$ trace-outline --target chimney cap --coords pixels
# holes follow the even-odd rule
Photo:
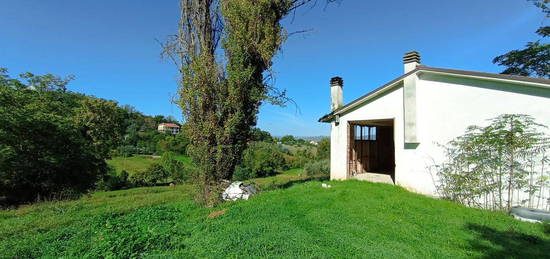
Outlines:
[[[332,77],[330,81],[330,85],[333,86],[339,86],[343,87],[343,79],[340,77]]]
[[[403,59],[403,61],[405,64],[410,63],[420,63],[421,59],[420,53],[417,51],[410,51],[412,52],[405,53]]]

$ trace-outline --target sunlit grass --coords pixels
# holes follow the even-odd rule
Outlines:
[[[387,258],[453,258],[476,257],[499,258],[542,258],[550,254],[550,236],[544,232],[544,225],[521,222],[501,213],[466,208],[454,203],[413,194],[394,186],[353,181],[330,182],[332,189],[321,188],[321,182],[316,181],[287,185],[284,181],[296,183],[303,176],[299,170],[292,170],[268,179],[256,179],[255,182],[274,181],[290,188],[267,191],[247,201],[228,202],[211,209],[198,207],[192,200],[190,186],[140,188],[111,192],[100,192],[76,201],[48,202],[23,207],[19,209],[0,212],[0,257],[146,257],[150,256],[188,258],[265,257],[320,258],[382,257]],[[211,212],[225,210],[213,219],[207,217]]]
[[[107,164],[115,168],[118,172],[123,170],[131,174],[146,170],[150,166],[155,163],[159,163],[159,158],[155,158],[146,156],[135,155],[130,157],[115,157],[109,160],[107,160]]]
[[[145,156],[137,155],[129,157],[115,157],[109,160],[107,160],[107,164],[119,171],[125,170],[127,172],[131,175],[137,172],[143,171],[153,164],[159,163],[160,159],[159,157]],[[194,167],[190,157],[183,155],[178,155],[174,158],[184,163],[188,167]]]

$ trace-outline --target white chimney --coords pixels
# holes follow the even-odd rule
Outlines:
[[[405,54],[403,58],[404,66],[404,73],[406,74],[414,70],[419,64],[420,66],[420,53],[416,51],[412,51]]]
[[[333,111],[343,106],[343,79],[339,77],[334,77],[330,79],[331,99],[331,110]]]

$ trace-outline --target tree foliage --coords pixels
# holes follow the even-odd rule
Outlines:
[[[324,138],[320,140],[317,147],[317,157],[321,159],[330,159],[330,138]]]
[[[294,136],[290,135],[286,135],[282,137],[281,137],[280,141],[282,142],[280,143],[287,144],[294,144],[296,142],[296,138],[295,140]]]
[[[116,156],[130,156],[136,154],[156,154],[160,155],[164,152],[174,152],[185,155],[187,146],[189,142],[185,134],[181,132],[175,135],[158,132],[157,128],[160,123],[178,123],[172,116],[165,117],[161,115],[151,116],[145,115],[138,111],[133,107],[129,105],[124,105],[122,107],[125,131],[122,141],[113,154]]]
[[[17,203],[35,200],[39,198],[61,198],[68,194],[78,194],[94,187],[94,183],[107,171],[105,160],[108,156],[109,150],[117,144],[121,133],[121,127],[117,122],[120,118],[115,103],[66,91],[66,86],[71,77],[63,79],[52,75],[38,76],[28,73],[22,75],[21,80],[8,77],[6,69],[0,69],[0,203]]]
[[[259,177],[264,177],[272,175],[276,173],[276,171],[281,170],[285,165],[285,161],[283,156],[283,152],[273,143],[259,142],[254,143],[250,144],[249,148],[246,149],[244,153],[241,167],[249,170],[252,174],[249,174],[250,178]]]
[[[261,141],[266,142],[272,142],[273,140],[273,138],[269,132],[261,130],[262,129],[257,128],[253,128],[251,134],[251,141],[255,141],[257,142]]]
[[[284,93],[271,86],[268,81],[273,58],[279,50],[287,35],[280,22],[290,11],[309,2],[300,0],[180,0],[181,16],[177,34],[164,44],[163,55],[171,59],[177,66],[181,75],[180,79],[179,104],[183,111],[188,127],[186,131],[190,140],[189,153],[198,167],[197,180],[202,187],[201,191],[202,197],[213,197],[211,188],[223,179],[231,179],[235,167],[240,161],[242,153],[251,137],[251,128],[256,125],[256,116],[262,103],[268,101],[278,104],[285,102]],[[208,203],[208,198],[201,199]]]
[[[323,159],[321,160],[310,161],[304,165],[304,173],[311,176],[316,175],[320,175],[329,176],[330,174],[330,159]]]
[[[502,73],[505,74],[511,74],[525,76],[530,76],[534,75],[543,78],[550,78],[550,44],[543,42],[550,34],[550,26],[541,26],[536,32],[543,39],[533,42],[528,42],[525,48],[520,50],[514,50],[493,59],[493,63],[507,67]],[[532,2],[544,12],[547,18],[550,17],[550,9],[548,6],[548,0],[528,0]]]
[[[544,132],[545,126],[538,124],[528,115],[505,114],[491,120],[491,124],[486,127],[472,126],[467,129],[466,133],[450,142],[445,148],[447,161],[437,166],[438,190],[442,196],[469,206],[500,210],[519,204],[531,207],[548,208],[550,195],[549,184],[550,173],[547,165],[549,161],[548,150],[549,146],[548,137]]]

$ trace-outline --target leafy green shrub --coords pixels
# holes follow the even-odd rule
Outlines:
[[[330,173],[330,160],[328,159],[322,159],[324,160],[313,161],[309,162],[304,165],[304,172],[308,175],[329,175]]]
[[[237,167],[233,175],[233,180],[236,181],[242,181],[254,178],[256,178],[256,175],[248,168]]]
[[[169,175],[173,182],[180,183],[187,181],[190,177],[189,170],[185,167],[184,163],[176,159],[176,154],[172,152],[166,152],[162,155],[160,163],[164,169]]]
[[[323,138],[318,142],[317,149],[317,154],[316,154],[319,159],[326,159],[330,158],[330,138]]]
[[[304,168],[302,167],[312,159],[298,155],[288,154],[284,154],[283,159],[284,157],[284,164],[283,169],[288,170],[288,169],[297,168]]]
[[[263,177],[275,174],[276,170],[282,169],[285,165],[282,151],[275,144],[263,142],[254,142],[244,151],[242,163],[241,167],[246,168],[256,177]]]
[[[155,163],[148,167],[146,170],[138,172],[130,176],[129,179],[132,184],[136,186],[154,186],[154,185],[167,183],[170,174],[161,164]]]
[[[107,174],[102,177],[102,179],[96,183],[96,189],[101,190],[109,191],[113,190],[117,190],[124,189],[132,187],[132,184],[129,182],[128,177],[129,177],[128,173],[124,170],[118,172],[112,168],[111,167]]]
[[[499,210],[509,210],[512,206],[519,205],[535,208],[540,207],[544,208],[550,204],[545,190],[550,184],[547,175],[548,153],[550,149],[549,136],[545,135],[546,126],[536,123],[531,116],[518,114],[504,114],[490,120],[491,124],[485,127],[473,126],[468,127],[465,134],[456,138],[443,147],[447,159],[439,164],[435,165],[437,180],[437,190],[441,196],[468,206]]]
[[[281,137],[280,141],[284,144],[295,144],[296,140],[294,137],[295,136],[290,135],[286,135],[282,137]]]
[[[143,186],[152,186],[162,184],[166,184],[171,182],[178,183],[185,183],[190,177],[191,169],[186,167],[183,162],[178,160],[176,154],[172,152],[165,152],[160,159],[156,159],[150,164],[149,164],[145,170],[141,170],[134,173],[129,176],[129,181],[131,185],[136,187]]]
[[[158,142],[159,148],[161,150],[165,152],[174,152],[182,154],[186,154],[186,150],[189,143],[189,139],[183,132],[175,135],[170,135],[164,134],[166,135],[163,139]]]

